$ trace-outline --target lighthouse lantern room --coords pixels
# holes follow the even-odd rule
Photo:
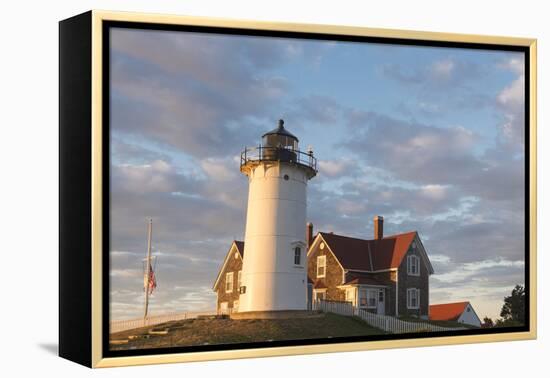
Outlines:
[[[298,138],[285,129],[283,120],[280,120],[277,128],[263,135],[261,146],[244,150],[241,155],[241,172],[248,176],[249,182],[248,202],[245,235],[245,242],[239,303],[239,312],[307,310],[307,267],[306,222],[307,182],[317,174],[316,160],[312,150],[305,152],[299,151]]]

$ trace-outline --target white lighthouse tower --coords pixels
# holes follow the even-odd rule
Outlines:
[[[257,311],[265,312],[307,309],[306,213],[306,190],[308,180],[315,176],[317,172],[315,159],[312,151],[301,152],[298,147],[298,138],[285,129],[281,119],[277,128],[263,135],[261,146],[250,149],[245,149],[241,155],[241,172],[249,177],[249,189],[244,252],[239,303],[239,313]]]

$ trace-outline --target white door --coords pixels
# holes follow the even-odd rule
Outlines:
[[[380,289],[378,293],[378,299],[377,310],[377,314],[381,315],[385,315],[385,300],[384,289]]]
[[[228,302],[221,302],[220,305],[219,313],[224,314],[226,314],[228,310]]]

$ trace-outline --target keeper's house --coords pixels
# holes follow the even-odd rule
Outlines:
[[[374,239],[359,239],[331,233],[319,232],[312,241],[307,255],[308,261],[308,275],[311,281],[311,298],[351,302],[355,306],[377,314],[395,316],[412,316],[427,319],[429,312],[429,277],[434,271],[417,231],[385,236],[383,232],[383,218],[377,215],[374,219]],[[308,226],[308,232],[312,235],[312,228]]]
[[[308,224],[306,235],[306,244],[310,246],[307,253],[308,285],[308,302],[319,299],[351,302],[355,306],[377,314],[396,316],[412,316],[427,319],[429,315],[429,277],[434,271],[417,231],[385,236],[383,232],[383,217],[377,216],[374,220],[374,239],[359,239],[331,233],[320,232],[313,236],[313,226]],[[217,308],[219,312],[238,312],[241,283],[240,281],[244,248],[244,243],[240,241],[233,241],[215,281],[213,289],[217,292]]]

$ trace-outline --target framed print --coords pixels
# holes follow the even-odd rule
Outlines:
[[[271,23],[176,16],[92,11],[60,22],[60,356],[90,367],[99,367],[527,339],[536,338],[536,40],[322,25]]]

